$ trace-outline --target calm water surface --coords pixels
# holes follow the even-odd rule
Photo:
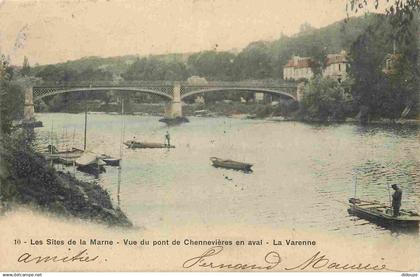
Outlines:
[[[123,155],[120,199],[122,208],[136,225],[144,226],[149,229],[194,224],[210,228],[213,224],[224,225],[233,222],[245,225],[312,229],[338,233],[342,232],[367,237],[389,236],[395,234],[371,223],[348,215],[346,208],[347,199],[354,194],[354,182],[357,182],[357,197],[389,203],[387,184],[400,183],[403,190],[403,208],[420,211],[420,138],[417,126],[390,127],[384,126],[363,127],[347,124],[319,126],[293,122],[275,122],[226,118],[190,118],[191,123],[169,128],[159,122],[157,117],[128,116],[124,116],[126,140],[135,136],[137,140],[163,143],[166,130],[170,132],[175,149],[123,149]],[[122,117],[117,115],[88,114],[88,150],[119,156],[122,125]],[[40,144],[49,142],[52,129],[59,142],[81,147],[83,142],[84,114],[38,114],[37,118],[44,122],[44,127],[37,129]],[[248,174],[229,170],[213,168],[208,159],[213,156],[254,163],[254,173]],[[97,181],[110,192],[117,203],[118,171],[115,167],[107,167],[107,172],[101,175]],[[94,180],[90,176],[77,172],[79,179]]]

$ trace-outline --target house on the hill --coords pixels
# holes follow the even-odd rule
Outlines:
[[[283,70],[283,80],[288,80],[311,79],[314,75],[313,69],[314,61],[309,57],[305,57],[293,56],[287,63],[284,67]]]
[[[328,54],[325,63],[325,67],[323,71],[323,76],[333,78],[341,82],[341,81],[346,79],[348,75],[349,62],[347,56],[347,54],[344,50],[337,54]]]

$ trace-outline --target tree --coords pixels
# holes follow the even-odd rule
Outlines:
[[[208,80],[217,80],[221,81],[228,80],[233,80],[234,76],[234,61],[236,57],[233,53],[226,52],[212,51],[203,51],[192,55],[188,58],[187,63],[190,75],[194,75],[206,78]]]
[[[9,134],[12,129],[12,120],[21,118],[22,116],[24,104],[24,93],[21,87],[18,83],[13,80],[13,69],[9,65],[3,55],[0,58],[0,112],[1,134]]]
[[[21,71],[20,71],[23,77],[24,76],[28,76],[30,73],[31,70],[28,59],[25,55],[24,59]]]
[[[273,63],[271,57],[272,57],[269,45],[267,42],[262,41],[258,41],[250,44],[236,57],[234,65],[237,76],[235,77],[239,80],[252,79],[265,79],[273,77]]]
[[[306,22],[304,22],[304,23],[300,25],[299,29],[299,33],[305,33],[303,32],[313,31],[315,29],[310,23]]]
[[[329,78],[323,78],[318,76],[314,78],[305,85],[303,97],[301,103],[301,113],[306,120],[324,121],[333,120],[343,120],[347,116],[350,109],[351,100],[351,96],[345,92],[344,87],[336,80]]]
[[[346,7],[347,11],[352,11],[356,13],[361,10],[365,9],[369,4],[373,4],[376,10],[382,5],[387,5],[386,12],[390,19],[391,24],[394,26],[396,32],[394,38],[400,41],[409,41],[410,38],[412,38],[412,31],[410,27],[411,23],[415,17],[420,11],[420,0],[392,0],[389,5],[390,0],[383,1],[377,0],[348,0]]]
[[[179,61],[173,60],[163,60],[153,56],[150,57],[138,59],[121,75],[126,80],[134,81],[138,80],[151,81],[159,80],[178,81],[186,80],[188,76],[187,68],[185,64]]]
[[[359,110],[364,121],[370,118],[388,118],[393,119],[398,118],[406,107],[415,107],[417,102],[416,96],[419,82],[417,60],[417,43],[415,39],[411,39],[411,43],[404,43],[400,41],[397,45],[396,53],[393,55],[393,45],[392,40],[394,33],[393,27],[387,19],[379,15],[376,20],[353,44],[350,51],[351,64],[350,69],[350,75],[354,78],[354,83],[352,87],[352,92],[355,103]],[[384,71],[386,59],[391,59],[393,63],[393,68],[391,72]],[[415,28],[417,25],[412,22],[410,28]]]

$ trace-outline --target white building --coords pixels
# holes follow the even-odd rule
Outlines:
[[[323,76],[333,78],[341,82],[341,81],[346,79],[348,75],[347,70],[348,72],[349,63],[347,57],[346,51],[342,51],[338,54],[328,54],[325,63],[325,67],[323,71]]]
[[[187,79],[187,83],[191,85],[204,85],[208,84],[207,80],[203,77],[196,76],[192,76]]]
[[[312,59],[308,57],[305,57],[293,56],[284,67],[283,70],[283,80],[288,80],[311,79],[314,75],[313,68],[314,63]]]

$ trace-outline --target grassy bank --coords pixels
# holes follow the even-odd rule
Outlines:
[[[0,164],[1,200],[3,208],[12,207],[15,205],[23,205],[34,207],[39,210],[45,211],[64,216],[72,216],[114,226],[121,226],[128,227],[133,225],[123,212],[118,208],[114,207],[107,191],[98,185],[93,183],[79,181],[72,176],[68,174],[57,172],[54,168],[50,167],[44,158],[32,150],[27,134],[20,134],[13,138],[7,137],[2,138],[0,144],[0,150],[1,162]]]

